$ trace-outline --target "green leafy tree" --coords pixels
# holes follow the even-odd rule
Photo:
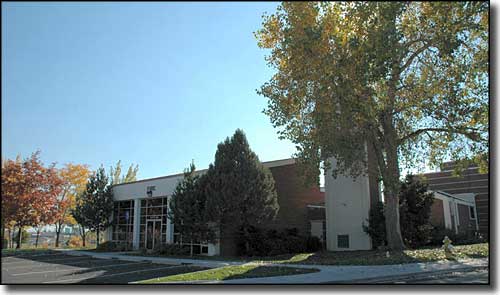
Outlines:
[[[271,50],[266,60],[276,71],[272,78],[259,89],[258,93],[268,98],[266,113],[282,138],[290,139],[298,147],[297,157],[310,175],[309,179],[318,181],[320,167],[329,168],[331,158],[337,159],[332,175],[340,174],[355,176],[366,173],[365,149],[372,151],[377,163],[375,172],[383,182],[386,205],[386,225],[388,245],[393,249],[404,249],[399,222],[398,197],[400,182],[400,169],[413,167],[419,163],[436,165],[446,159],[472,159],[486,166],[485,157],[474,156],[488,154],[488,113],[489,109],[488,96],[488,2],[283,2],[274,14],[264,16],[262,28],[256,32],[259,47]]]
[[[89,177],[85,190],[79,198],[73,215],[79,224],[83,225],[83,227],[96,232],[96,241],[98,247],[99,245],[100,232],[104,230],[112,224],[111,215],[113,211],[113,199],[111,186],[108,182],[108,178],[103,167],[100,167],[97,172]]]
[[[139,165],[135,165],[131,164],[128,169],[126,174],[122,176],[122,172],[121,161],[120,159],[115,166],[116,167],[110,167],[110,176],[111,184],[113,185],[117,184],[130,182],[135,181],[137,180],[138,166]]]
[[[261,225],[275,217],[279,208],[274,181],[270,170],[262,165],[257,156],[250,148],[243,130],[237,129],[232,137],[219,144],[216,152],[214,164],[209,166],[205,189],[209,196],[207,200],[207,212],[209,219],[220,226],[222,240],[226,235],[232,235],[234,229],[241,231],[243,238],[248,237],[248,232],[251,227]]]
[[[400,212],[400,221],[401,227],[405,229],[402,236],[406,244],[411,247],[414,248],[425,245],[430,241],[431,231],[433,227],[430,224],[431,207],[434,201],[433,193],[427,191],[428,185],[422,182],[416,177],[412,175],[408,175],[402,183],[401,187],[401,191],[399,196],[400,202],[399,208]]]
[[[201,241],[211,242],[215,242],[215,233],[213,229],[210,225],[206,217],[206,195],[204,191],[204,187],[207,177],[203,175],[201,176],[196,175],[195,169],[195,165],[191,164],[189,169],[185,170],[184,176],[183,180],[178,183],[169,203],[170,209],[168,213],[176,229],[180,233],[183,242],[191,243],[190,251],[190,255],[193,256],[193,243]]]

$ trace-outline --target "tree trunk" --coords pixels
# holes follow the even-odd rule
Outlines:
[[[386,206],[385,214],[386,226],[386,236],[389,248],[397,251],[405,249],[405,246],[401,234],[399,212],[399,197],[400,185],[397,147],[390,145],[386,150],[387,154],[387,169],[385,170],[384,181],[384,195]]]
[[[97,227],[96,232],[96,247],[99,247],[99,241],[100,231],[99,227]]]
[[[194,253],[193,248],[193,241],[191,238],[190,251],[190,255],[192,258],[193,255],[193,251]]]
[[[41,229],[39,226],[37,229],[37,234],[35,244],[35,248],[39,247],[38,246],[39,238],[41,230]]]
[[[402,239],[401,231],[400,227],[399,206],[399,198],[398,194],[386,191],[385,196],[386,207],[385,214],[385,218],[388,247],[393,250],[399,251],[405,249],[404,243]]]
[[[20,249],[21,248],[22,238],[22,227],[20,226],[18,230],[18,236],[16,249]]]
[[[56,248],[59,247],[60,232],[61,232],[62,225],[60,225],[56,224],[56,235],[55,246]]]
[[[2,228],[1,235],[1,249],[5,249],[3,248],[7,246],[4,245],[5,239],[6,241],[5,236],[5,229],[4,222],[2,219],[2,225],[1,223]]]
[[[14,237],[13,232],[14,232],[13,229],[9,228],[9,248],[13,249],[12,248],[14,247],[13,240]]]
[[[85,229],[84,227],[80,225],[80,234],[82,238],[82,246],[85,247],[86,247],[86,234]]]
[[[245,255],[248,255],[250,251],[249,236],[248,230],[247,226],[243,226],[243,237],[245,241]]]

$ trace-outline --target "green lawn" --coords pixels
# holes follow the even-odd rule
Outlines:
[[[286,257],[282,259],[263,259],[262,261],[277,263],[304,264],[319,265],[373,265],[396,264],[400,264],[420,262],[432,262],[446,259],[444,252],[439,246],[434,248],[426,248],[414,250],[408,250],[397,252],[389,251],[389,257],[386,256],[386,251],[379,251],[375,250],[369,251],[322,252],[297,254],[290,257]],[[477,258],[489,257],[488,243],[474,244],[470,245],[454,246],[454,251],[456,259]]]
[[[311,269],[277,266],[264,266],[256,264],[247,264],[243,265],[239,265],[229,266],[207,270],[163,277],[137,282],[143,284],[151,284],[169,282],[194,281],[207,280],[211,281],[216,280],[227,280],[248,278],[265,277],[279,276],[303,274],[308,273],[317,272],[320,270],[311,268]]]
[[[429,247],[416,250],[408,250],[397,252],[389,252],[389,257],[386,257],[386,251],[370,250],[372,251],[350,251],[336,252],[322,251],[314,253],[306,253],[282,255],[269,257],[236,257],[214,256],[180,256],[164,255],[160,257],[181,258],[246,262],[262,262],[286,264],[334,265],[372,265],[399,264],[421,262],[432,262],[446,259],[443,250],[439,247]],[[475,258],[489,257],[488,247],[488,243],[455,246],[456,259]],[[145,255],[138,252],[126,254],[129,255]],[[149,256],[159,256],[152,254],[145,254]]]

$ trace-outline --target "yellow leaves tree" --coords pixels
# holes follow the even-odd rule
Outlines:
[[[480,1],[444,2],[384,2],[358,1],[354,2],[283,2],[272,15],[264,15],[262,28],[255,33],[260,47],[269,51],[266,60],[275,73],[257,92],[268,98],[268,106],[265,111],[281,138],[290,139],[297,147],[297,157],[314,180],[319,181],[320,167],[329,168],[329,159],[336,158],[335,173],[357,176],[366,172],[365,147],[372,151],[377,163],[375,171],[383,183],[386,206],[386,219],[387,241],[390,248],[397,250],[404,248],[399,222],[398,195],[400,188],[400,168],[413,168],[418,164],[430,164],[436,166],[444,160],[474,161],[486,168],[488,163],[489,133],[488,69],[489,37],[488,25],[489,3]]]
[[[56,208],[56,218],[55,222],[56,232],[56,237],[55,246],[59,248],[60,238],[60,234],[64,226],[70,224],[77,224],[70,211],[76,206],[76,196],[84,191],[90,172],[88,165],[67,163],[64,167],[59,170],[59,175],[63,182],[62,191],[58,198]]]

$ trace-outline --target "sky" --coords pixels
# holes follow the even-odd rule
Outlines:
[[[139,165],[138,180],[181,172],[193,161],[200,170],[213,161],[217,145],[238,128],[244,129],[251,147],[263,162],[291,157],[295,151],[294,145],[289,141],[279,139],[267,116],[262,113],[267,103],[266,98],[257,94],[255,90],[272,77],[273,71],[265,63],[266,51],[258,48],[253,32],[260,28],[264,12],[273,13],[278,2],[227,3],[39,3],[2,3],[2,157],[14,159],[19,153],[24,158],[40,149],[42,161],[47,164],[56,162],[58,167],[65,163],[85,163],[95,170],[102,164],[107,169],[120,159],[125,170],[132,163]]]

